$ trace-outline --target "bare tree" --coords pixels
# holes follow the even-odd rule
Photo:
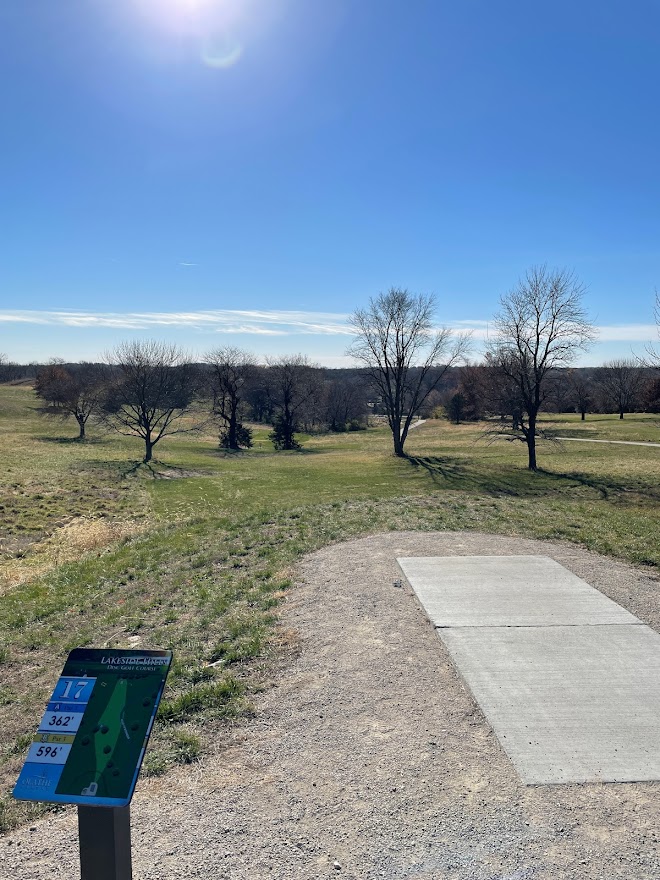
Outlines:
[[[660,350],[656,349],[651,342],[647,347],[647,358],[644,360],[644,364],[649,367],[656,369],[660,369]],[[660,291],[656,290],[655,297],[655,302],[654,313],[658,336],[660,339]]]
[[[84,440],[86,436],[86,427],[90,418],[99,411],[102,398],[105,392],[106,372],[101,364],[83,363],[66,367],[60,362],[54,361],[37,372],[34,388],[35,394],[45,402],[41,410],[42,414],[66,420],[71,417],[75,418],[79,431],[78,440]]]
[[[324,408],[325,419],[330,431],[337,432],[343,432],[351,425],[366,424],[367,403],[364,386],[358,377],[350,377],[340,376],[326,381]]]
[[[258,422],[265,423],[272,423],[274,406],[272,397],[268,385],[268,368],[265,366],[255,366],[253,379],[249,384],[245,391],[245,398],[251,419]]]
[[[151,340],[120,343],[108,357],[114,374],[103,402],[102,410],[107,423],[120,434],[140,437],[145,443],[144,463],[152,459],[153,447],[165,436],[197,429],[200,423],[188,421],[198,386],[199,377],[197,369],[189,363],[184,353],[177,346]]]
[[[660,373],[655,371],[649,378],[644,388],[644,399],[643,403],[645,412],[656,413],[660,413]]]
[[[252,354],[238,348],[226,346],[212,351],[205,356],[205,361],[211,367],[210,382],[213,399],[213,411],[222,421],[223,429],[220,435],[220,445],[227,449],[238,450],[242,447],[250,447],[252,443],[250,430],[244,427],[240,419],[246,392],[255,372],[256,360]]]
[[[500,310],[495,319],[496,337],[489,345],[490,362],[514,384],[519,394],[522,410],[518,428],[520,439],[527,444],[529,469],[537,470],[536,449],[538,413],[547,395],[549,380],[556,369],[570,366],[580,350],[586,350],[597,335],[594,326],[588,319],[582,303],[585,288],[572,272],[565,269],[548,270],[545,265],[529,269],[515,288],[500,298]]]
[[[593,404],[593,384],[588,375],[582,370],[569,370],[567,377],[568,381],[568,395],[572,405],[581,415],[581,420],[584,421],[587,413]]]
[[[601,394],[604,409],[619,412],[619,418],[623,419],[625,413],[633,412],[639,403],[647,377],[643,368],[633,359],[610,360],[596,371],[596,382]]]
[[[319,369],[310,363],[306,356],[300,355],[266,359],[268,367],[267,376],[268,386],[273,404],[273,430],[269,436],[277,449],[286,450],[299,449],[300,445],[295,436],[300,429],[300,424],[305,408],[320,392],[322,385],[322,377]]]
[[[487,368],[481,365],[467,364],[459,370],[459,382],[457,390],[464,398],[463,415],[464,420],[477,421],[483,417],[486,407],[486,378]]]
[[[452,336],[452,332],[446,328],[435,330],[433,324],[435,301],[434,296],[416,295],[405,289],[393,288],[370,299],[369,308],[356,310],[350,320],[357,337],[348,350],[349,354],[365,367],[372,386],[380,394],[392,434],[395,455],[404,457],[404,447],[412,420],[428,396],[438,385],[447,370],[467,353],[469,340],[466,335]]]
[[[484,406],[487,413],[498,416],[500,421],[511,420],[511,428],[514,435],[519,432],[522,418],[524,405],[520,390],[516,382],[502,370],[497,360],[490,352],[486,352],[482,385],[484,396]],[[501,433],[500,427],[493,433],[498,437]]]

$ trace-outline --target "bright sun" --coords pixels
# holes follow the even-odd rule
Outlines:
[[[205,14],[222,15],[235,13],[237,4],[231,0],[137,0],[139,6],[153,18],[168,18],[184,16],[193,16]]]
[[[245,0],[135,0],[138,9],[150,28],[175,38],[186,37],[193,40],[198,47],[200,59],[205,65],[215,68],[227,68],[233,66],[242,55],[243,48],[237,33],[237,29],[245,15],[247,5]]]

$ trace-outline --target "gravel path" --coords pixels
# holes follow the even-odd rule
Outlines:
[[[443,646],[409,589],[393,586],[401,576],[395,556],[477,554],[542,554],[551,556],[657,629],[660,625],[659,580],[654,574],[566,545],[469,533],[392,533],[325,548],[305,559],[282,614],[282,630],[297,633],[301,650],[257,701],[256,718],[232,731],[203,763],[139,785],[132,807],[135,880],[178,880],[182,878],[309,880],[326,877],[449,880],[578,880],[649,880],[660,877],[660,783],[524,787],[451,664]],[[49,818],[0,841],[0,876],[17,880],[77,877],[76,814],[69,813]]]

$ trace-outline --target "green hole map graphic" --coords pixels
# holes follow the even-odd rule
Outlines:
[[[128,651],[93,649],[75,649],[69,656],[53,693],[14,790],[15,798],[108,806],[123,806],[130,802],[172,658],[170,651]]]

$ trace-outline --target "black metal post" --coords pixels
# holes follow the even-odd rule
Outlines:
[[[78,810],[81,880],[132,880],[131,842],[130,829],[130,807],[92,807],[80,805]]]

